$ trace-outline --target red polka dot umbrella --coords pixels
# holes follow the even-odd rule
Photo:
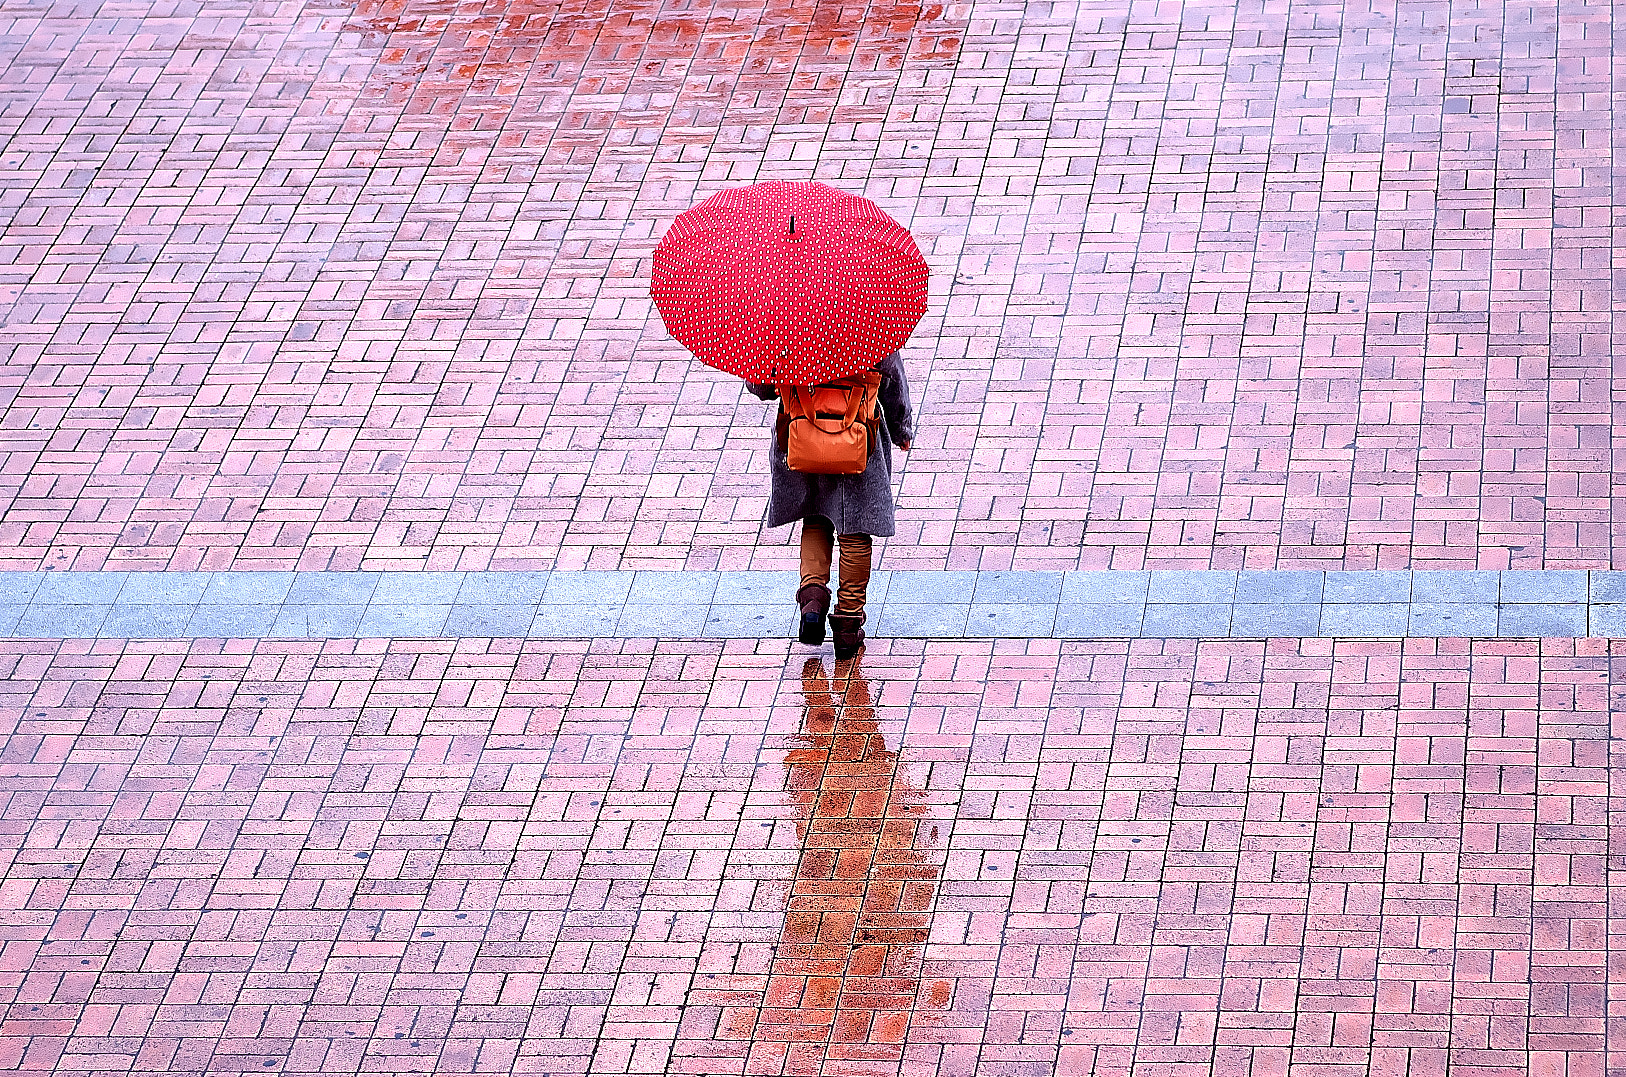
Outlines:
[[[654,251],[651,294],[669,332],[706,364],[756,383],[810,385],[866,370],[902,345],[926,310],[928,268],[909,232],[868,199],[815,182],[769,181],[718,193],[680,215]]]

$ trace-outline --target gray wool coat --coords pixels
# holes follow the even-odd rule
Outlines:
[[[891,447],[914,439],[914,416],[901,357],[896,351],[876,365],[883,377],[878,396],[881,405],[880,434],[870,445],[866,470],[860,475],[813,475],[790,470],[785,451],[774,437],[770,452],[771,490],[767,526],[780,526],[815,515],[832,520],[836,534],[895,535],[895,509],[891,486],[892,474]],[[770,401],[779,399],[773,385],[748,384],[747,389],[759,399]]]

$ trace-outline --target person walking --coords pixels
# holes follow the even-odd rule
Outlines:
[[[767,525],[774,528],[801,520],[800,585],[795,597],[799,609],[798,640],[806,645],[823,645],[827,615],[837,660],[852,658],[863,645],[868,585],[872,569],[873,537],[895,535],[891,446],[909,452],[915,434],[913,410],[901,356],[895,351],[878,363],[879,384],[864,468],[856,474],[820,474],[794,469],[788,455],[789,430],[796,404],[787,401],[778,386],[748,382],[747,390],[760,399],[781,401],[770,456],[771,489]],[[837,541],[839,545],[839,584],[833,613],[829,585]]]
[[[651,255],[650,294],[668,331],[701,362],[744,380],[756,397],[781,401],[771,462],[770,527],[801,520],[801,585],[797,592],[800,641],[821,646],[828,616],[837,659],[851,659],[862,646],[873,537],[895,534],[890,447],[909,450],[914,436],[913,413],[899,351],[927,310],[929,268],[909,231],[869,199],[811,180],[769,180],[717,192],[677,216]],[[839,540],[840,583],[834,612],[830,610],[829,574]]]

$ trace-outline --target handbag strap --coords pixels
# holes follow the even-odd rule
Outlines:
[[[866,403],[870,404],[869,410],[873,412],[882,378],[880,372],[872,370],[814,387],[783,384],[777,386],[783,408],[789,417],[806,419],[825,432],[835,434],[845,429],[860,418]],[[847,389],[847,410],[838,427],[832,430],[822,424],[831,420],[821,420],[817,413],[812,390],[826,386]],[[863,415],[864,421],[872,421],[873,415]]]

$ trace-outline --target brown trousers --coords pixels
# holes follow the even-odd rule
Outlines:
[[[872,537],[861,534],[840,535],[840,578],[835,611],[839,614],[858,614],[864,611],[872,564]],[[801,584],[829,584],[836,539],[832,522],[823,517],[811,516],[803,520],[800,554]]]

